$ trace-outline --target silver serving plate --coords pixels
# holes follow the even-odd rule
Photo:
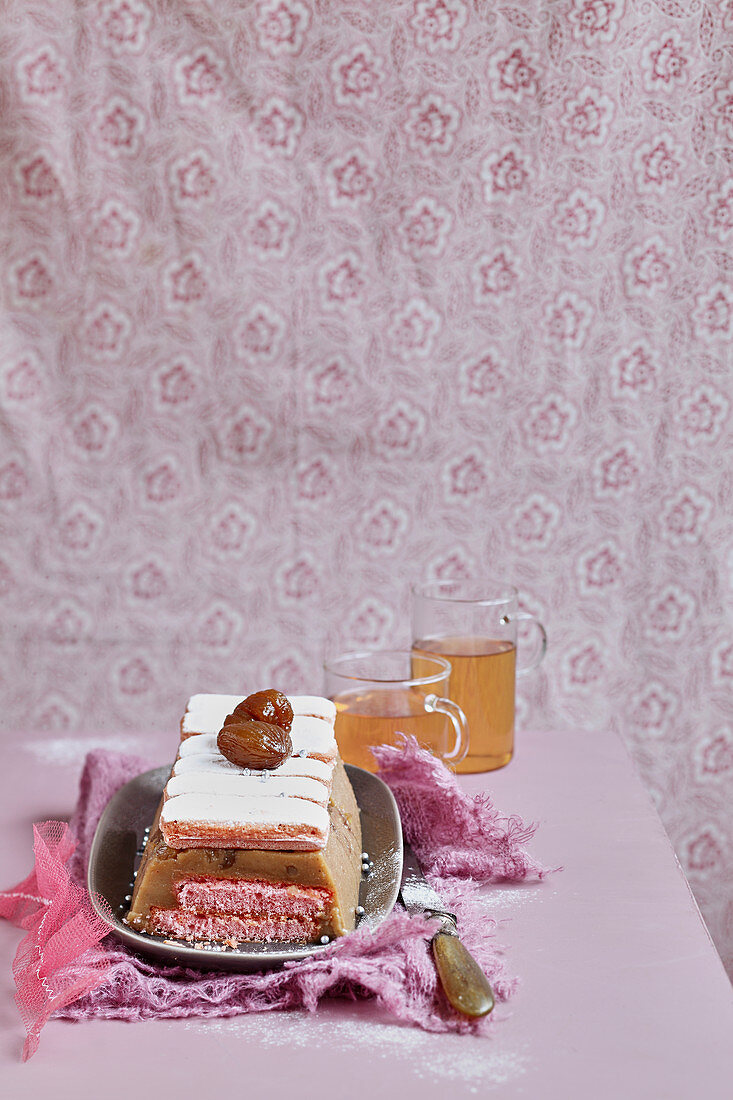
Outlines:
[[[137,932],[122,921],[128,909],[133,879],[146,837],[145,831],[151,824],[171,769],[165,766],[148,771],[124,785],[111,799],[100,818],[90,852],[87,882],[92,905],[114,934],[130,948],[167,965],[244,972],[268,969],[290,962],[303,959],[328,949],[328,945],[284,943],[262,944],[251,943],[232,948],[217,945],[214,949],[194,946],[183,941]],[[361,877],[359,904],[364,910],[356,927],[376,928],[393,909],[400,887],[402,864],[402,834],[399,812],[391,791],[378,776],[347,763],[346,768],[360,810],[363,848],[370,855],[371,869]]]

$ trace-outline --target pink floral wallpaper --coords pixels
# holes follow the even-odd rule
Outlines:
[[[408,585],[415,578],[483,573],[512,578],[551,636],[547,660],[520,683],[520,728],[582,726],[594,740],[618,729],[638,764],[725,959],[733,966],[733,668],[730,427],[733,294],[733,9],[727,0],[542,0],[503,5],[473,0],[5,0],[0,7],[0,684],[4,730],[174,729],[184,699],[192,690],[320,689],[323,648],[409,642]]]

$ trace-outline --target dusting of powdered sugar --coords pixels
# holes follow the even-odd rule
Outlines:
[[[110,737],[102,735],[101,740],[90,737],[79,737],[61,736],[54,738],[39,738],[25,741],[20,744],[20,748],[45,764],[64,766],[78,765],[83,763],[87,753],[96,749],[113,747],[115,751],[145,756],[150,753],[150,737],[145,735],[127,734],[115,734],[113,745]]]
[[[205,1036],[214,1033],[221,1037],[228,1035],[260,1047],[334,1050],[335,1046],[363,1056],[365,1065],[370,1058],[390,1061],[403,1073],[409,1073],[418,1079],[451,1082],[461,1081],[471,1093],[482,1094],[510,1083],[526,1073],[532,1061],[524,1044],[507,1045],[508,1036],[497,1034],[480,1037],[447,1033],[436,1035],[421,1030],[367,1019],[346,1018],[327,1008],[318,1014],[296,1011],[281,1014],[263,1013],[224,1019],[190,1019],[173,1024]]]
[[[521,907],[532,903],[533,906],[543,901],[548,893],[546,885],[538,886],[534,884],[516,883],[503,883],[499,886],[489,886],[476,891],[471,897],[486,916],[513,914]]]

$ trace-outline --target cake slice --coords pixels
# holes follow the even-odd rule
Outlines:
[[[217,744],[218,736],[200,717],[220,716],[222,723],[246,705],[238,696],[192,696],[184,715],[179,752],[163,794],[137,876],[127,923],[140,931],[204,943],[275,942],[317,943],[322,937],[339,936],[353,929],[361,875],[361,833],[358,807],[333,737],[334,714],[329,700],[311,696],[290,698],[293,715],[289,732],[294,754],[275,767],[244,767],[224,757]],[[187,715],[198,717],[184,734]]]

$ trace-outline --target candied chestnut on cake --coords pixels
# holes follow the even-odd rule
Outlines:
[[[234,708],[233,716],[242,717],[248,717],[262,722],[274,724],[289,733],[294,717],[292,705],[286,696],[275,689],[268,689],[251,694]]]
[[[270,770],[281,765],[292,754],[292,744],[289,732],[293,722],[293,709],[286,696],[274,689],[253,693],[236,706],[226,717],[217,739],[218,748],[229,761],[241,767]]]

